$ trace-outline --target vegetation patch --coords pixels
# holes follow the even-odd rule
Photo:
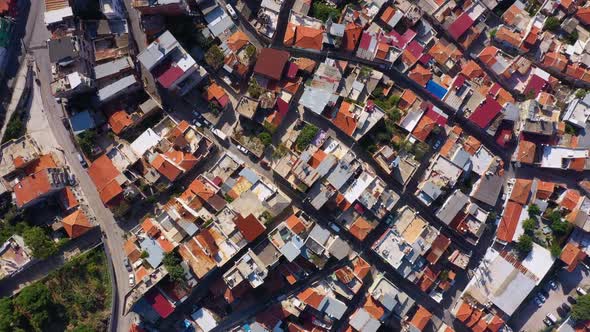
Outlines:
[[[306,149],[311,143],[312,141],[316,136],[319,130],[319,128],[311,124],[306,124],[299,134],[297,138],[295,143],[298,150],[302,151]]]
[[[333,21],[338,21],[340,17],[341,13],[340,9],[324,2],[319,0],[313,1],[311,12],[311,16],[318,19],[322,21],[326,21],[330,16]]]
[[[111,289],[106,262],[106,257],[103,251],[99,249],[95,249],[74,259],[66,264],[60,269],[49,274],[45,279],[25,288],[14,298],[4,298],[0,300],[0,331],[62,331],[66,330],[75,331],[106,331],[110,315],[111,295]]]

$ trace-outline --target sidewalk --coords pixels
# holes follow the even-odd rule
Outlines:
[[[28,72],[31,67],[29,67],[26,60],[21,64],[21,65],[17,74],[15,78],[15,85],[12,93],[10,102],[6,110],[4,122],[2,128],[0,132],[0,138],[3,137],[7,127],[7,125],[12,115],[20,104],[21,98],[26,89]]]

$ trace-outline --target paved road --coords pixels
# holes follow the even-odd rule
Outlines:
[[[514,331],[539,331],[546,327],[543,320],[548,313],[552,313],[557,319],[566,317],[558,313],[564,313],[561,309],[557,310],[564,302],[571,306],[567,301],[568,295],[578,296],[575,289],[579,287],[587,288],[590,284],[590,273],[579,266],[572,273],[568,272],[564,269],[558,270],[554,279],[557,281],[558,287],[556,290],[550,290],[546,285],[544,289],[549,290],[547,299],[542,307],[538,307],[533,298],[529,297],[526,302],[522,304],[518,311],[518,315],[513,315],[512,319],[508,322]],[[531,292],[532,295],[539,293],[537,292]]]
[[[39,69],[39,78],[42,83],[40,87],[43,105],[51,131],[62,151],[71,171],[77,178],[89,206],[107,237],[105,243],[111,254],[114,269],[118,288],[117,296],[118,300],[114,305],[121,304],[128,287],[126,280],[128,274],[123,264],[124,252],[123,247],[124,241],[123,237],[124,233],[113,217],[111,212],[104,206],[93,183],[85,170],[80,164],[77,157],[77,150],[67,129],[63,126],[61,109],[52,96],[49,84],[51,80],[51,67],[47,48],[36,48],[33,52]],[[31,27],[30,36],[31,45],[43,45],[50,36],[43,22],[43,15],[37,15],[35,23],[28,23],[26,27]],[[122,316],[122,305],[118,305],[119,314],[112,318],[115,331],[128,331],[134,315]],[[34,6],[43,6],[42,2],[36,2]]]

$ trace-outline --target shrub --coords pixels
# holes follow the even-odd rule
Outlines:
[[[527,254],[532,250],[533,244],[532,238],[528,235],[524,234],[519,237],[515,247],[518,252],[522,255],[526,255]]]
[[[220,48],[216,45],[212,45],[209,49],[205,54],[205,62],[210,66],[216,70],[220,68],[224,63],[225,57],[223,53]]]
[[[83,152],[86,156],[91,157],[92,155],[92,151],[95,145],[96,139],[96,132],[92,130],[86,130],[78,135],[77,138],[78,145],[79,145]]]
[[[256,53],[256,47],[254,45],[250,44],[245,48],[245,50],[244,51],[249,60],[253,58]]]
[[[18,112],[14,112],[10,118],[5,131],[4,136],[2,139],[2,143],[15,139],[19,138],[24,135],[26,129],[22,121]]]
[[[258,83],[255,79],[251,79],[248,86],[248,93],[252,98],[257,99],[261,96],[264,91],[264,90]]]
[[[550,252],[553,257],[560,257],[562,250],[560,246],[557,242],[555,238],[554,238],[551,244],[550,248]]]
[[[315,126],[307,123],[301,131],[295,142],[297,149],[301,151],[307,148],[317,134],[319,130],[320,129]]]
[[[531,234],[533,233],[537,226],[537,224],[536,220],[532,218],[527,218],[529,219],[524,220],[522,226],[525,232]]]
[[[529,216],[534,217],[535,217],[539,216],[541,212],[539,207],[535,204],[531,204],[528,208],[528,212]]]
[[[23,238],[26,245],[31,249],[32,253],[35,258],[44,259],[48,258],[56,253],[58,249],[56,245],[45,232],[42,228],[38,227],[31,227],[26,229],[23,233]]]
[[[175,252],[170,252],[165,254],[163,261],[164,266],[168,272],[171,279],[176,281],[180,281],[184,280],[184,270],[180,264],[181,260],[180,259]]]
[[[316,18],[322,21],[326,21],[330,16],[334,21],[338,21],[340,14],[340,10],[325,3],[320,0],[315,0],[312,5],[311,12],[311,16]]]
[[[558,221],[552,222],[551,226],[550,226],[554,234],[559,235],[563,235],[567,233],[569,226],[568,228],[568,223],[560,220],[561,221]]]
[[[555,31],[559,28],[561,24],[559,19],[557,17],[551,16],[546,19],[544,25],[544,29],[547,30],[551,31]]]
[[[264,146],[268,146],[272,144],[272,137],[270,133],[266,132],[263,132],[258,135],[258,137]]]

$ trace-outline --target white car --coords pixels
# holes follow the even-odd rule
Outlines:
[[[129,276],[129,286],[132,287],[135,285],[135,277],[133,273],[130,273]]]
[[[237,19],[237,15],[234,9],[233,8],[230,4],[226,4],[226,9],[228,13],[233,19]]]
[[[240,145],[237,145],[237,149],[243,153],[247,155],[249,152],[246,148]]]

